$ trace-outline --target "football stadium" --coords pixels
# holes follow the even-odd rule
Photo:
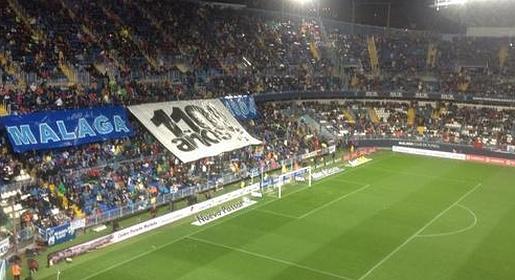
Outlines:
[[[304,280],[513,280],[515,271],[515,0],[246,0],[0,0],[0,280],[198,280]]]

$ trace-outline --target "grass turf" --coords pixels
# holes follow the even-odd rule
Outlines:
[[[256,205],[201,227],[192,226],[189,218],[130,240],[74,259],[73,264],[62,264],[40,272],[37,279],[56,279],[57,268],[61,271],[60,280],[157,279],[245,279],[249,280],[282,279],[347,279],[352,280],[453,279],[458,280],[515,279],[515,242],[515,225],[512,220],[515,215],[515,169],[511,168],[382,152],[369,163],[315,183],[311,188],[301,185],[287,186],[282,199],[265,198]]]

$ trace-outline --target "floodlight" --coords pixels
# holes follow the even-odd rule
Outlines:
[[[436,8],[452,6],[465,5],[465,4],[481,2],[500,2],[500,0],[435,0],[433,6]]]
[[[314,1],[312,0],[294,0],[292,1],[298,4],[303,5]]]

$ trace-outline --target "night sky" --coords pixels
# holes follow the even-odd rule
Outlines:
[[[380,26],[386,26],[387,22],[388,7],[388,3],[391,3],[390,27],[407,29],[427,30],[452,33],[462,31],[462,28],[455,23],[443,17],[431,7],[435,0],[314,0],[320,2],[321,10],[325,12],[324,16],[329,17],[348,22],[352,22],[352,2],[354,1],[355,5],[355,19],[357,23]],[[292,0],[219,0],[213,2],[227,2],[248,4],[255,7],[278,10],[283,8],[281,1],[291,4],[285,8],[288,9],[293,9]]]

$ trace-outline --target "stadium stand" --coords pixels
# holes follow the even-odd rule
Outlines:
[[[437,34],[404,31],[351,33],[345,24],[324,25],[315,19],[295,17],[287,18],[258,11],[235,11],[228,8],[187,1],[127,1],[92,1],[60,0],[42,1],[14,0],[2,3],[0,13],[0,56],[2,80],[0,91],[3,113],[16,114],[113,104],[130,105],[163,101],[219,97],[231,94],[260,94],[302,91],[325,92],[344,90],[434,92],[501,98],[515,96],[513,81],[515,51],[502,39],[445,38]],[[507,150],[507,146],[514,145],[515,113],[512,109],[481,105],[466,105],[447,102],[430,102],[349,100],[340,102],[294,102],[259,105],[260,119],[242,122],[247,131],[264,142],[261,146],[246,148],[184,165],[160,144],[138,121],[131,119],[135,137],[41,152],[13,153],[3,129],[0,136],[0,169],[1,205],[5,214],[22,218],[22,225],[55,226],[70,219],[92,215],[131,205],[186,188],[216,182],[222,174],[244,174],[252,169],[280,167],[281,161],[335,144],[341,146],[354,138],[394,138],[444,142]],[[15,84],[14,80],[23,80],[26,85]]]
[[[271,106],[262,109],[270,122],[259,122],[250,121],[247,125],[249,131],[265,141],[264,146],[236,151],[221,158],[210,158],[191,164],[182,164],[137,123],[133,122],[136,131],[136,137],[124,140],[118,140],[108,143],[86,145],[73,149],[68,149],[39,153],[25,154],[19,157],[8,151],[6,139],[2,138],[5,155],[0,162],[0,171],[4,183],[27,180],[27,173],[33,178],[38,182],[25,185],[18,193],[27,195],[17,197],[16,204],[24,207],[16,210],[20,213],[32,208],[39,225],[54,226],[67,219],[109,210],[148,199],[152,195],[166,194],[178,189],[217,180],[216,176],[238,170],[248,170],[264,165],[268,168],[278,168],[281,160],[320,148],[321,143],[315,133],[310,128],[298,121],[295,115],[287,117],[280,111]]]

